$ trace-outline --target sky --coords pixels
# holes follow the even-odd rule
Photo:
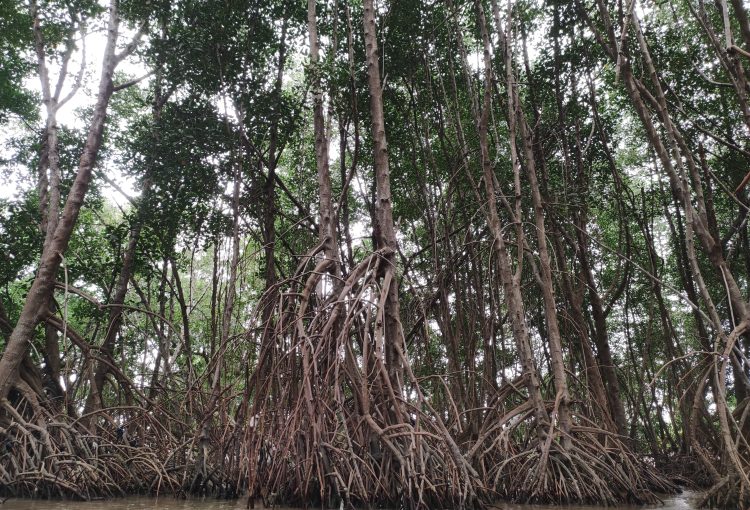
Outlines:
[[[95,93],[98,86],[106,40],[106,33],[102,31],[87,33],[85,39],[86,69],[82,85],[73,98],[59,109],[57,116],[59,125],[79,129],[86,129],[89,119],[81,118],[79,112],[95,103]],[[28,170],[24,168],[11,166],[12,172],[9,179],[0,176],[0,199],[14,199],[33,184],[22,173]],[[0,160],[10,158],[13,154],[13,149],[9,145],[11,140],[30,131],[18,117],[11,119],[0,133]],[[78,48],[71,57],[66,80],[60,97],[65,97],[72,87],[81,65],[84,45],[79,41]],[[139,77],[146,74],[146,67],[134,57],[129,57],[118,66],[117,73],[124,73],[132,77]],[[119,173],[109,172],[108,177],[116,182],[125,193],[132,197],[138,194],[134,187],[134,183]],[[121,193],[102,181],[102,194],[109,200],[121,206],[125,206],[129,202]],[[36,69],[24,81],[25,88],[41,96],[41,86]],[[60,70],[56,63],[47,61],[52,88],[57,81]],[[129,41],[134,32],[121,27],[120,42]],[[37,129],[42,128],[46,114],[44,107],[40,104],[40,120]],[[139,86],[147,86],[148,81],[144,80]]]

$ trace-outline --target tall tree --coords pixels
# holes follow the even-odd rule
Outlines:
[[[37,326],[48,312],[48,305],[56,278],[91,179],[92,172],[101,143],[108,104],[114,90],[113,76],[117,65],[133,51],[142,35],[140,31],[124,50],[117,52],[116,45],[118,40],[120,19],[117,0],[113,0],[109,6],[109,18],[107,27],[107,42],[104,54],[96,104],[91,118],[85,147],[79,163],[77,175],[66,200],[62,215],[52,231],[48,228],[47,236],[37,275],[29,292],[20,317],[8,341],[0,363],[0,398],[7,398],[10,389],[18,380],[18,370]]]

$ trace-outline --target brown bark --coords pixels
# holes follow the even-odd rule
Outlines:
[[[400,309],[398,293],[398,280],[395,276],[396,256],[398,249],[392,211],[392,199],[390,185],[390,168],[384,119],[375,18],[373,0],[364,0],[363,4],[364,12],[363,21],[372,126],[374,177],[376,191],[375,212],[378,227],[375,233],[376,249],[388,248],[385,258],[386,271],[394,273],[387,290],[384,311],[385,361],[391,381],[398,394],[401,386],[401,361],[398,355],[399,350],[406,352],[400,318]]]
[[[332,200],[333,194],[330,176],[328,146],[328,139],[326,133],[325,118],[323,110],[323,92],[321,82],[319,59],[319,44],[317,31],[316,10],[316,0],[308,0],[308,30],[310,50],[310,67],[312,75],[314,127],[315,149],[319,196],[319,237],[324,246],[324,256],[334,263],[333,272],[337,275],[339,271],[339,254],[336,230],[336,219]]]
[[[750,50],[750,22],[747,11],[742,1],[743,0],[731,0],[735,15],[739,23],[741,32],[746,49]]]
[[[611,416],[616,424],[618,433],[622,435],[627,435],[627,418],[621,394],[619,381],[612,357],[609,342],[609,336],[606,320],[612,305],[613,298],[606,307],[597,288],[589,260],[588,255],[590,251],[586,226],[588,219],[588,210],[585,204],[577,220],[578,258],[581,263],[584,278],[588,292],[594,318],[594,337],[601,372],[607,387],[607,394]],[[600,134],[603,150],[619,196],[627,192],[623,184],[617,164],[610,150],[608,137],[599,120],[597,97],[593,81],[589,79],[589,88],[591,96],[591,104],[596,128]],[[627,222],[623,222],[624,240],[629,254],[631,238]],[[627,284],[630,266],[626,265],[621,283],[619,287],[620,293]],[[582,163],[578,157],[579,173],[587,181]],[[625,211],[621,199],[618,199],[620,212],[624,217]]]

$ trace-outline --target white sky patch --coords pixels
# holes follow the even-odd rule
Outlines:
[[[106,31],[98,30],[86,34],[85,41],[78,41],[78,49],[71,55],[68,71],[60,97],[65,97],[74,85],[84,57],[84,46],[86,65],[80,89],[68,102],[60,107],[57,113],[58,126],[74,129],[85,130],[89,124],[89,118],[80,113],[94,106],[106,44]],[[0,159],[7,160],[14,156],[14,151],[10,144],[12,140],[34,131],[41,131],[45,123],[46,113],[44,106],[40,102],[39,109],[40,117],[37,125],[28,125],[17,117],[11,117],[0,134]],[[0,181],[0,199],[18,199],[33,186],[34,177],[27,174],[32,170],[10,163],[2,170],[9,170],[10,176],[3,175]],[[134,180],[118,171],[112,171],[110,166],[99,160],[99,167],[124,193],[132,198],[138,195]],[[144,63],[131,57],[118,64],[116,76],[126,76],[131,79],[143,76],[148,72]],[[129,207],[129,201],[114,187],[101,181],[101,190],[104,197],[120,207]],[[41,97],[41,84],[35,68],[22,84],[25,88]],[[60,64],[48,58],[47,63],[51,87],[54,88],[60,72]],[[131,40],[135,32],[121,25],[118,47]],[[146,79],[136,86],[146,87],[150,82]],[[28,47],[28,52],[32,53],[32,48]]]

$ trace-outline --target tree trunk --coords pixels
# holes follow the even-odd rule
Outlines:
[[[520,268],[521,255],[519,255],[519,269],[513,274],[504,236],[500,217],[497,210],[495,181],[489,151],[488,126],[491,104],[492,78],[492,64],[487,40],[485,19],[481,7],[477,4],[480,28],[484,30],[484,62],[485,84],[481,112],[475,107],[475,114],[480,146],[480,157],[487,203],[484,209],[493,239],[493,249],[500,277],[504,290],[504,295],[513,333],[526,382],[526,386],[534,413],[537,436],[541,442],[547,437],[549,417],[544,405],[538,370],[536,366],[521,293]],[[520,164],[515,148],[515,144],[511,143],[511,156],[515,177],[517,200],[520,200]],[[510,140],[515,138],[515,115],[509,118]],[[518,246],[523,246],[524,240],[522,230],[518,229]],[[519,216],[514,221],[519,222]]]
[[[401,388],[402,374],[401,362],[398,355],[399,350],[405,352],[404,338],[400,321],[399,286],[395,273],[398,248],[392,212],[389,159],[384,120],[382,93],[380,78],[379,61],[373,0],[364,0],[363,4],[364,12],[363,21],[372,126],[373,154],[376,193],[375,212],[378,227],[375,233],[376,249],[389,248],[389,252],[385,257],[386,272],[392,272],[393,276],[390,282],[384,306],[385,362],[393,385],[398,394]]]
[[[128,241],[123,257],[114,292],[110,301],[111,306],[105,337],[100,348],[100,355],[106,359],[97,361],[84,410],[84,415],[103,407],[102,394],[106,377],[109,372],[110,363],[114,362],[113,358],[116,340],[122,324],[123,307],[132,275],[133,276],[136,252],[142,228],[147,219],[149,198],[152,184],[153,158],[150,158],[142,184],[142,193],[135,206],[136,212],[130,229]],[[163,94],[161,84],[161,67],[156,71],[154,98],[152,106],[152,117],[156,127],[151,134],[155,150],[160,138],[158,130],[162,109],[170,94]]]
[[[278,161],[278,127],[279,117],[275,116],[270,131],[269,150],[267,164],[267,176],[263,186],[263,192],[264,200],[263,205],[262,232],[264,256],[264,267],[265,289],[262,306],[262,323],[263,331],[260,344],[257,375],[258,379],[257,383],[262,386],[268,383],[272,362],[269,358],[273,344],[274,320],[273,314],[277,303],[278,296],[276,272],[276,196],[276,169]],[[279,48],[277,73],[273,93],[278,102],[281,98],[281,93],[286,53],[286,20],[282,26],[280,47]],[[259,159],[257,164],[261,167],[262,163]]]
[[[316,17],[316,0],[308,0],[308,26],[312,80],[315,148],[319,195],[319,237],[324,246],[324,256],[334,263],[332,272],[337,276],[339,272],[339,254],[336,230],[336,221],[332,198],[333,193],[331,183],[329,165],[328,142],[325,126],[325,119],[323,109],[323,93],[321,82],[319,60],[319,47]]]

